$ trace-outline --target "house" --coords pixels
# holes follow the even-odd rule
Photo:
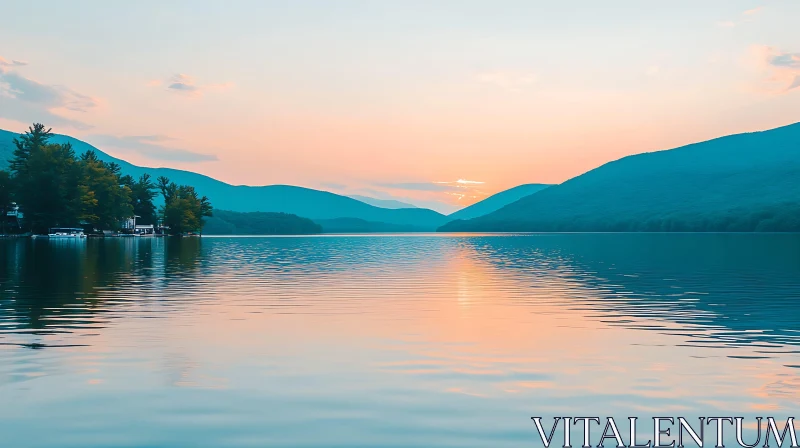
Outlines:
[[[8,231],[17,232],[21,229],[22,225],[22,221],[24,217],[23,212],[19,211],[19,206],[13,201],[7,209],[5,216],[2,217],[2,231]]]
[[[120,224],[121,229],[129,231],[134,231],[136,227],[136,218],[139,218],[140,216],[135,215],[133,216],[123,220]]]
[[[154,225],[150,224],[148,225],[135,225],[134,232],[135,235],[144,236],[154,236],[155,234],[155,230]]]

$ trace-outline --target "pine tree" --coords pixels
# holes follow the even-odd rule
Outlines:
[[[10,170],[15,174],[24,173],[27,169],[27,162],[30,157],[32,151],[36,148],[40,148],[46,145],[48,140],[52,135],[51,128],[45,129],[44,125],[40,123],[34,123],[25,134],[20,135],[20,137],[12,141],[16,147],[13,153],[13,157],[9,163]]]
[[[12,196],[19,202],[26,215],[26,221],[33,232],[42,233],[53,227],[73,227],[79,225],[89,225],[96,229],[116,229],[123,220],[136,215],[140,223],[155,224],[157,219],[156,207],[153,202],[157,189],[161,191],[166,203],[161,213],[175,233],[197,232],[203,227],[203,217],[211,216],[211,205],[206,197],[199,197],[193,187],[177,185],[164,177],[158,178],[155,184],[147,173],[135,180],[130,176],[121,176],[121,167],[118,163],[102,161],[94,150],[87,151],[77,159],[70,143],[54,144],[48,143],[53,133],[41,124],[36,123],[24,134],[14,140],[15,148],[10,165],[11,173],[0,171],[0,209],[4,216]]]
[[[82,198],[87,193],[78,186],[81,175],[79,167],[76,162],[74,151],[69,143],[60,144],[47,143],[52,134],[40,124],[34,124],[27,133],[14,140],[16,148],[10,164],[15,197],[24,208],[26,219],[33,231],[42,233],[55,226],[73,226],[78,224]]]

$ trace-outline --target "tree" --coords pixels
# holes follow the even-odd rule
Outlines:
[[[165,226],[169,227],[171,234],[176,235],[192,232],[197,232],[201,230],[204,224],[203,218],[212,216],[212,207],[208,198],[204,196],[200,197],[193,187],[183,185],[179,186],[162,176],[158,178],[158,185],[164,198],[164,205],[161,210]]]
[[[13,153],[13,157],[9,163],[11,171],[18,174],[23,173],[27,170],[27,162],[33,150],[45,146],[48,140],[52,135],[51,128],[45,129],[44,125],[40,123],[34,123],[25,134],[20,135],[20,137],[12,141],[16,147]]]
[[[155,190],[156,186],[152,181],[150,175],[145,173],[136,181],[130,176],[123,176],[121,179],[122,183],[130,188],[131,192],[131,201],[133,208],[133,214],[138,215],[137,222],[144,224],[156,224],[157,218],[156,208],[153,201],[157,194]]]
[[[80,219],[96,228],[107,229],[114,229],[118,228],[120,221],[131,216],[135,212],[131,203],[132,189],[122,183],[118,175],[118,167],[114,164],[107,164],[99,159],[95,151],[89,150],[81,156],[79,164],[82,172],[80,183],[82,203]]]
[[[116,229],[123,220],[135,215],[140,223],[155,224],[157,220],[156,208],[153,202],[158,188],[165,197],[165,205],[162,211],[174,233],[197,232],[203,227],[203,217],[211,216],[211,205],[206,197],[199,197],[191,186],[179,186],[161,176],[155,184],[147,173],[137,180],[121,174],[121,166],[113,162],[104,162],[93,149],[77,158],[70,144],[50,144],[51,130],[36,122],[26,132],[14,141],[15,148],[10,165],[10,173],[0,171],[0,211],[5,215],[12,194],[25,212],[31,231],[42,233],[53,227],[69,227],[88,224],[97,229]]]
[[[81,176],[80,168],[77,164],[71,144],[49,144],[48,141],[52,134],[40,124],[34,124],[27,133],[14,140],[16,148],[10,163],[13,187],[16,199],[24,208],[27,220],[34,231],[43,232],[54,226],[68,226],[77,225],[79,213],[82,207],[81,203],[89,192],[79,186]]]
[[[12,188],[12,182],[10,173],[5,170],[0,170],[0,213],[3,213],[0,217],[2,220],[0,233],[5,234],[6,232],[6,226],[8,219],[7,213],[8,213],[10,205],[13,199]]]
[[[163,196],[165,203],[169,203],[176,193],[177,185],[164,176],[157,177],[157,185]]]

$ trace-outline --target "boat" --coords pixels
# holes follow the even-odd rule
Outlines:
[[[82,228],[51,228],[48,233],[47,237],[52,238],[87,238]]]
[[[155,237],[155,227],[152,225],[135,225],[134,232],[135,236],[146,237]]]

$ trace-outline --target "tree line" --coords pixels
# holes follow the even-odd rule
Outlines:
[[[0,208],[4,221],[11,204],[16,201],[24,215],[25,230],[35,233],[45,233],[52,227],[83,227],[93,231],[120,229],[122,222],[136,215],[136,224],[158,224],[159,218],[172,235],[201,231],[205,217],[212,216],[212,207],[207,197],[198,195],[193,186],[179,185],[162,176],[154,181],[148,173],[136,179],[122,173],[118,163],[101,161],[93,149],[77,157],[70,143],[50,143],[51,130],[36,122],[26,132],[13,141],[15,148],[7,170],[0,170]],[[164,204],[158,210],[155,202],[160,192]]]
[[[208,220],[204,230],[205,234],[226,235],[295,235],[318,234],[323,232],[322,226],[309,219],[292,214],[275,212],[237,212],[218,209],[214,211],[214,216]]]

